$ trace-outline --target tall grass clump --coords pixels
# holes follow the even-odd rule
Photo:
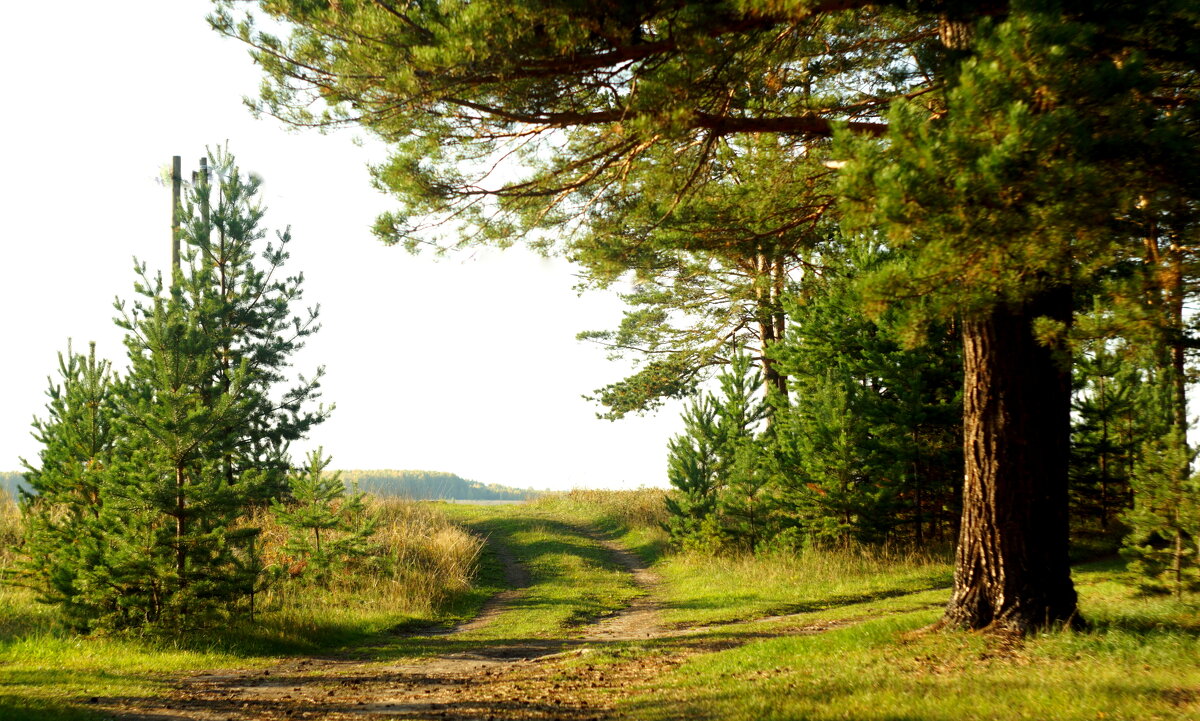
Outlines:
[[[661,528],[667,519],[665,503],[666,490],[657,488],[640,488],[636,490],[604,490],[576,489],[565,492],[547,493],[527,503],[529,508],[563,515],[586,518],[601,525],[614,529],[626,530],[652,528]]]
[[[260,583],[255,593],[220,627],[207,629],[195,643],[242,653],[288,653],[336,646],[410,622],[437,622],[470,593],[484,541],[455,524],[434,506],[395,498],[383,499],[367,496],[365,513],[376,520],[368,547],[339,564],[333,574],[314,574],[306,558],[298,557],[288,539],[293,530],[282,524],[269,509],[261,509],[243,522],[262,530],[258,538],[263,566]],[[56,607],[38,603],[35,591],[10,584],[0,584],[0,642],[47,634],[74,638],[62,622]],[[19,548],[24,534],[20,508],[9,496],[0,497],[0,579],[20,580],[10,572],[21,560]],[[190,645],[188,637],[172,633],[170,643]],[[140,638],[154,644],[154,629],[143,629]]]
[[[470,590],[484,542],[454,523],[430,505],[399,499],[366,496],[365,513],[374,519],[374,530],[364,551],[342,561],[334,574],[313,573],[308,560],[297,556],[288,543],[289,529],[267,511],[253,522],[262,528],[263,555],[269,580],[256,600],[259,610],[259,627],[278,637],[300,632],[312,636],[320,646],[337,641],[332,636],[376,632],[417,619],[436,620],[445,608]]]

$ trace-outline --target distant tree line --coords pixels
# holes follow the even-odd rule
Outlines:
[[[464,479],[452,473],[433,471],[409,470],[352,470],[341,472],[346,482],[356,486],[362,491],[382,496],[402,497],[417,500],[526,500],[537,496],[540,492],[530,489],[519,489],[496,484],[486,484]]]
[[[14,499],[18,497],[19,490],[24,484],[24,474],[17,472],[0,472],[0,487],[9,497]]]
[[[415,500],[498,500],[513,501],[528,500],[544,492],[529,488],[523,489],[496,484],[486,484],[465,479],[449,472],[411,470],[350,470],[336,472],[346,485],[355,487],[364,492],[386,497],[397,497]],[[27,488],[24,474],[17,472],[0,472],[0,487],[13,499],[18,498],[21,486]]]

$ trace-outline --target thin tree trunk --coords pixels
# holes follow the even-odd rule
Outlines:
[[[917,431],[913,429],[912,436],[914,454],[911,464],[912,477],[915,494],[915,515],[914,519],[915,529],[915,540],[918,545],[924,545],[923,524],[923,506],[922,483],[919,464],[919,439]]]
[[[1041,315],[1069,321],[1071,296],[1068,288],[1055,288],[1018,306],[998,306],[986,315],[964,322],[964,445],[966,470],[953,593],[941,624],[972,629],[999,627],[1024,633],[1059,623],[1080,624],[1068,560],[1068,473],[1070,425],[1070,368],[1066,359],[1036,341],[1031,323]]]
[[[1109,470],[1108,466],[1109,442],[1109,425],[1108,408],[1106,402],[1107,385],[1103,375],[1099,379],[1099,393],[1101,424],[1101,450],[1098,456],[1098,468],[1100,475],[1101,497],[1100,501],[1101,527],[1103,531],[1108,531],[1110,510],[1109,493]]]
[[[786,378],[778,371],[777,362],[770,356],[774,345],[780,340],[783,326],[781,300],[778,294],[781,286],[782,261],[766,252],[760,250],[755,259],[756,276],[755,280],[755,311],[762,357],[763,382],[767,391],[781,394],[785,399],[787,395]]]
[[[1176,516],[1175,544],[1173,562],[1174,590],[1177,601],[1182,599],[1183,585],[1183,558],[1184,552],[1183,539],[1183,535],[1179,529],[1178,510]]]
[[[177,464],[175,468],[176,498],[175,518],[176,522],[176,565],[181,589],[187,585],[186,574],[187,551],[185,537],[187,531],[185,486],[186,480],[184,468]]]
[[[1183,465],[1178,470],[1180,480],[1190,476],[1190,467],[1187,437],[1189,426],[1187,415],[1187,391],[1186,358],[1184,343],[1186,331],[1186,322],[1184,316],[1184,300],[1185,296],[1183,258],[1184,251],[1173,239],[1168,250],[1168,266],[1164,274],[1165,298],[1167,309],[1170,314],[1170,356],[1173,399],[1173,424],[1183,446]]]

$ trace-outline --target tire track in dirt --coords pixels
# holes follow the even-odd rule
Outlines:
[[[586,642],[608,643],[656,638],[668,633],[660,618],[661,604],[657,598],[657,592],[662,580],[639,557],[612,541],[604,538],[585,528],[575,528],[576,532],[597,542],[606,549],[615,562],[632,575],[634,585],[642,592],[628,606],[582,629],[581,639]]]
[[[388,664],[316,657],[285,660],[270,669],[196,675],[181,682],[170,700],[107,700],[101,706],[126,719],[197,721],[310,718],[359,720],[373,718],[446,719],[572,719],[580,721],[610,717],[611,702],[597,703],[595,696],[646,674],[583,666],[573,678],[562,679],[560,662],[589,652],[589,645],[652,637],[663,630],[657,620],[658,605],[650,595],[658,579],[635,555],[583,528],[572,529],[602,545],[621,568],[629,572],[642,593],[628,607],[576,630],[571,639],[528,640],[519,644],[482,644],[470,650],[445,653],[410,663]],[[489,538],[489,543],[502,567],[507,589],[488,600],[475,618],[448,631],[432,631],[421,635],[448,641],[496,622],[507,606],[522,596],[531,581],[530,575],[505,545]]]

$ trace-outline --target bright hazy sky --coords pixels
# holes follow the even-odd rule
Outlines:
[[[169,192],[155,180],[172,155],[183,155],[186,178],[208,146],[228,142],[243,168],[263,175],[268,228],[292,227],[290,270],[305,273],[305,302],[321,304],[323,329],[295,359],[301,373],[326,365],[325,400],[336,403],[335,415],[311,437],[334,457],[334,467],[445,470],[476,480],[545,488],[661,486],[665,479],[665,441],[680,428],[677,405],[654,417],[602,422],[581,395],[620,377],[624,366],[606,360],[603,349],[574,340],[579,330],[614,327],[620,316],[620,301],[600,294],[575,295],[572,268],[562,261],[541,259],[522,250],[478,250],[440,260],[382,246],[367,231],[377,212],[389,207],[389,199],[370,188],[365,164],[381,157],[377,147],[357,147],[352,131],[326,136],[285,130],[273,119],[254,120],[240,99],[255,92],[261,77],[242,46],[207,28],[207,0],[128,0],[118,4],[70,0],[57,3],[15,3],[5,9],[8,36],[0,48],[0,66],[7,67],[3,126],[4,164],[0,171],[0,309],[0,364],[0,470],[19,470],[19,456],[34,460],[39,447],[29,434],[31,417],[44,414],[46,380],[70,337],[79,351],[94,339],[100,355],[124,365],[120,331],[112,323],[114,297],[132,298],[134,256],[161,270],[169,259]]]

